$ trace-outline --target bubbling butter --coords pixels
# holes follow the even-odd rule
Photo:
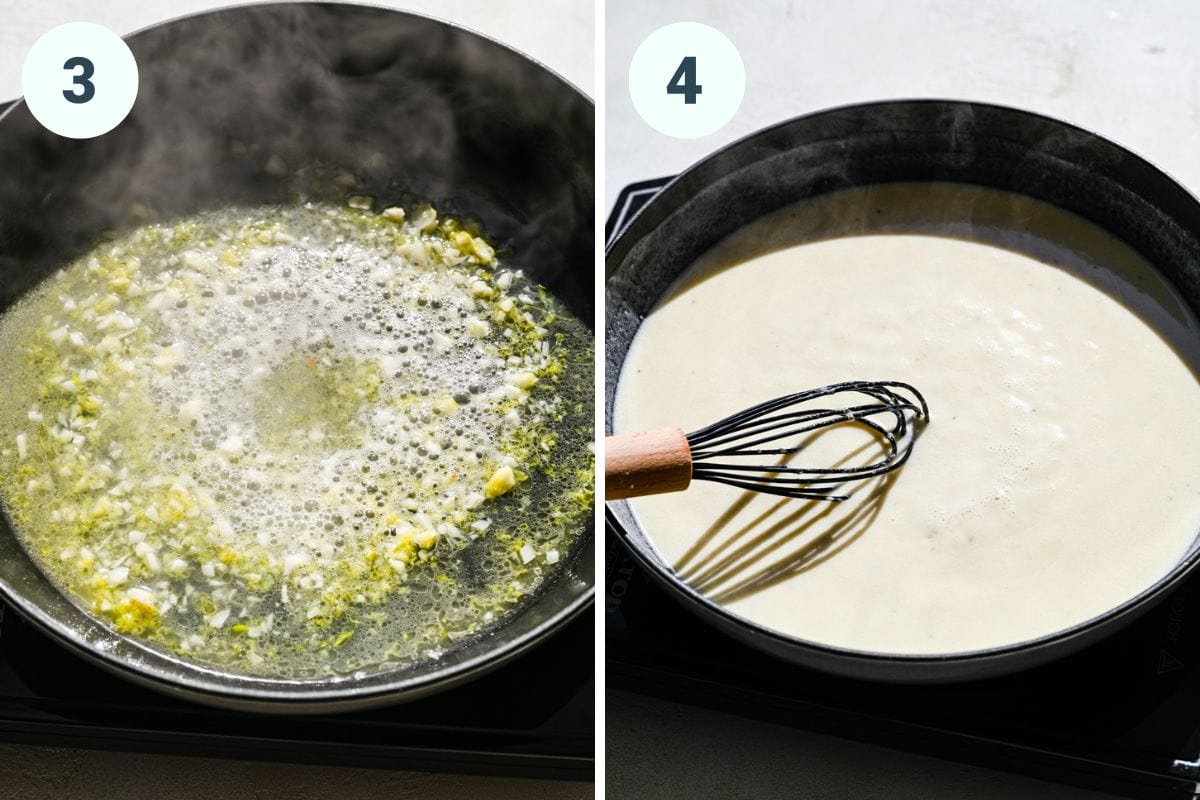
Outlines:
[[[0,318],[0,364],[7,382],[0,404],[0,499],[27,550],[70,595],[118,630],[210,665],[277,678],[349,673],[434,656],[497,623],[552,572],[586,521],[591,504],[591,333],[520,270],[500,264],[490,243],[428,209],[370,213],[370,198],[352,198],[348,208],[322,204],[218,211],[169,224],[143,226],[97,248],[43,283]]]
[[[1149,587],[1180,561],[1200,531],[1200,356],[1195,318],[1169,285],[1130,248],[1080,218],[1027,198],[965,186],[897,185],[840,192],[784,209],[731,235],[685,272],[644,320],[622,367],[613,422],[618,432],[680,426],[689,431],[770,397],[847,380],[905,380],[920,389],[933,414],[902,470],[852,487],[852,498],[841,505],[754,495],[696,481],[686,493],[634,499],[633,509],[660,555],[685,580],[739,616],[795,637],[852,650],[915,655],[958,653],[1009,645],[1053,633],[1104,613]],[[798,457],[824,467],[868,444],[849,431],[835,432]]]

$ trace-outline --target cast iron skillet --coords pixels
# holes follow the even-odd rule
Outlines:
[[[132,113],[116,130],[92,140],[68,140],[43,130],[19,102],[0,120],[0,313],[30,287],[91,243],[102,231],[208,208],[286,200],[295,187],[292,177],[272,177],[263,168],[271,155],[279,155],[292,171],[317,161],[356,170],[364,177],[360,188],[393,203],[414,197],[430,201],[444,214],[478,219],[491,237],[590,326],[593,319],[594,108],[588,99],[545,67],[478,34],[419,16],[372,7],[335,4],[271,4],[214,11],[156,26],[127,38],[140,67],[140,91]],[[76,607],[54,588],[21,548],[7,521],[0,516],[0,596],[63,644],[105,667],[156,689],[223,706],[297,713],[349,710],[422,696],[466,680],[521,653],[590,604],[595,579],[590,523],[555,576],[494,632],[458,645],[437,660],[352,678],[297,681],[250,679],[195,666],[115,634]]]
[[[787,121],[744,138],[701,161],[669,184],[636,216],[609,247],[606,264],[606,420],[611,434],[614,398],[622,363],[643,317],[674,280],[695,259],[734,230],[787,204],[843,188],[898,182],[935,181],[967,183],[1024,194],[1078,214],[1126,242],[1161,270],[1195,312],[1200,312],[1200,203],[1150,163],[1088,131],[1028,112],[978,103],[925,100],[876,103],[838,108]],[[650,544],[626,501],[607,503],[607,520],[644,568],[688,608],[725,633],[769,653],[795,663],[851,677],[901,682],[940,682],[988,677],[1031,667],[1076,651],[1131,622],[1180,582],[1200,560],[1199,541],[1168,574],[1135,597],[1100,616],[1052,635],[1006,647],[945,656],[898,656],[836,648],[779,634],[729,613],[679,580]]]

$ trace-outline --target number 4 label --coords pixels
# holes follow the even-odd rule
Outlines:
[[[695,104],[698,95],[702,93],[703,87],[697,83],[697,59],[693,56],[686,56],[682,60],[666,88],[667,94],[680,94],[684,96],[684,103],[690,105]]]
[[[739,53],[728,37],[710,26],[691,22],[681,22],[665,26],[650,34],[637,49],[629,66],[629,91],[634,106],[643,119],[659,133],[682,139],[699,138],[713,133],[728,123],[740,107],[745,89],[745,69]]]

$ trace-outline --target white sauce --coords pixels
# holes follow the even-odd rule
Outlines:
[[[1147,588],[1181,559],[1200,527],[1200,386],[1190,364],[1199,363],[1194,322],[1174,293],[1128,247],[1079,219],[1028,199],[965,187],[903,187],[846,192],[783,210],[733,235],[688,270],[645,320],[625,362],[618,392],[614,427],[621,432],[679,426],[690,431],[759,401],[799,390],[852,379],[909,381],[926,395],[932,414],[908,464],[891,478],[859,485],[850,501],[837,505],[746,494],[722,485],[694,482],[687,492],[633,500],[634,510],[664,559],[685,579],[737,614],[789,635],[849,649],[906,654],[953,653],[1005,645],[1055,632],[1103,613]],[[807,463],[826,466],[857,442],[829,437]],[[937,223],[944,218],[971,220],[972,226]]]

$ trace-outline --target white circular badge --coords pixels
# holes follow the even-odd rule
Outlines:
[[[677,138],[698,138],[713,133],[725,125],[740,107],[745,87],[745,69],[738,50],[723,33],[709,26],[692,22],[679,22],[657,29],[640,44],[630,64],[629,87],[634,106],[645,121],[658,131]]]
[[[22,89],[25,101],[32,114],[45,128],[65,137],[79,139],[92,138],[112,130],[127,116],[138,93],[138,68],[132,52],[121,38],[103,26],[86,22],[72,22],[54,28],[40,37],[26,56],[22,73]]]

